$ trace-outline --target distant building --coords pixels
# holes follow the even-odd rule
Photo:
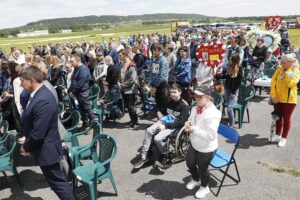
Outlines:
[[[31,32],[26,32],[18,34],[17,33],[17,37],[24,37],[33,36],[48,35],[49,33],[49,31],[47,30],[39,30]]]
[[[64,33],[62,34],[67,33],[72,33],[72,30],[70,29],[64,29],[59,31],[61,32],[59,33]]]

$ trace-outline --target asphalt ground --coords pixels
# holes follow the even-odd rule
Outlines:
[[[268,200],[293,200],[300,199],[300,136],[300,109],[298,105],[295,109],[292,118],[292,125],[286,146],[280,149],[276,144],[269,144],[268,140],[271,121],[270,113],[274,110],[268,103],[268,96],[265,92],[261,95],[257,95],[252,101],[249,107],[250,113],[250,123],[246,123],[247,119],[245,114],[244,122],[242,129],[237,129],[240,135],[240,144],[235,156],[238,166],[241,178],[241,182],[237,184],[230,179],[226,178],[218,198],[226,200],[236,199],[245,200],[259,199]],[[111,122],[104,123],[104,133],[112,136],[117,141],[118,149],[116,158],[112,161],[111,166],[118,189],[118,195],[115,194],[112,186],[109,180],[105,180],[97,186],[99,199],[128,200],[153,199],[171,200],[172,199],[194,199],[194,195],[197,189],[190,191],[185,188],[186,183],[190,180],[190,174],[187,169],[185,162],[178,163],[165,170],[154,170],[150,164],[137,171],[133,170],[133,164],[137,159],[138,151],[142,145],[145,129],[153,123],[153,121],[147,120],[140,120],[140,126],[138,130],[131,131],[125,128],[125,123],[129,121],[128,113],[125,117],[115,123]],[[8,173],[8,177],[0,176],[0,199],[14,199],[18,200],[37,199],[42,199],[53,200],[58,199],[54,192],[51,191],[44,178],[39,167],[37,167],[32,159],[20,155],[18,149],[15,150],[15,162],[21,179],[24,184],[22,188],[18,185],[16,179]],[[87,190],[83,185],[76,189],[76,197],[79,199],[89,199]],[[227,150],[231,149],[233,145],[219,136],[219,146]],[[211,191],[215,193],[220,182],[212,178],[210,182]],[[87,143],[91,140],[91,135],[81,137],[82,143]],[[286,172],[289,168],[293,168],[297,172],[293,175]],[[205,197],[205,199],[216,199],[212,192]],[[220,178],[222,174],[214,170],[210,172]],[[233,166],[228,172],[234,176],[236,175]]]

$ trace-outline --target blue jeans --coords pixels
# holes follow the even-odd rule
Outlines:
[[[225,87],[225,97],[227,105],[227,109],[229,120],[229,125],[232,126],[234,125],[235,119],[234,115],[233,106],[237,101],[238,95],[238,90],[234,93],[236,94],[232,94],[230,89],[229,89]]]

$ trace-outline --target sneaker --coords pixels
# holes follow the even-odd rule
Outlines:
[[[201,186],[199,190],[195,193],[195,197],[201,199],[199,198],[204,198],[206,195],[210,193],[210,190],[208,186],[204,187]]]
[[[199,181],[195,181],[192,179],[188,184],[187,182],[186,188],[189,190],[191,190],[198,186],[200,186],[201,182]]]
[[[139,123],[132,123],[129,127],[128,129],[130,130],[134,130],[138,128],[139,127]]]
[[[130,121],[126,123],[125,126],[127,128],[129,128],[132,124],[134,122]]]
[[[278,144],[278,147],[284,147],[286,143],[286,138],[281,138]]]
[[[155,163],[153,165],[154,168],[167,169],[171,166],[167,164],[169,163],[165,162],[155,161]]]
[[[281,140],[281,136],[280,136],[276,134],[274,134],[273,136],[272,134],[271,141],[272,142],[279,142]]]
[[[138,159],[138,161],[135,165],[134,163],[134,169],[140,169],[143,165],[149,161],[150,160],[146,157],[141,157],[139,161]]]

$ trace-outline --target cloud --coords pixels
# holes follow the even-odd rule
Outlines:
[[[205,0],[171,0],[167,1],[161,0],[145,0],[141,1],[131,0],[116,0],[112,1],[98,0],[91,0],[87,1],[77,0],[68,1],[54,0],[0,0],[1,9],[0,16],[0,29],[10,27],[14,27],[24,25],[30,22],[46,19],[65,17],[71,17],[91,15],[133,15],[159,13],[186,13],[201,14],[211,16],[219,16],[223,17],[236,16],[256,16],[279,15],[292,15],[299,14],[300,1],[286,0],[284,2],[281,0],[250,0],[246,1],[234,0],[217,0],[213,1]]]

